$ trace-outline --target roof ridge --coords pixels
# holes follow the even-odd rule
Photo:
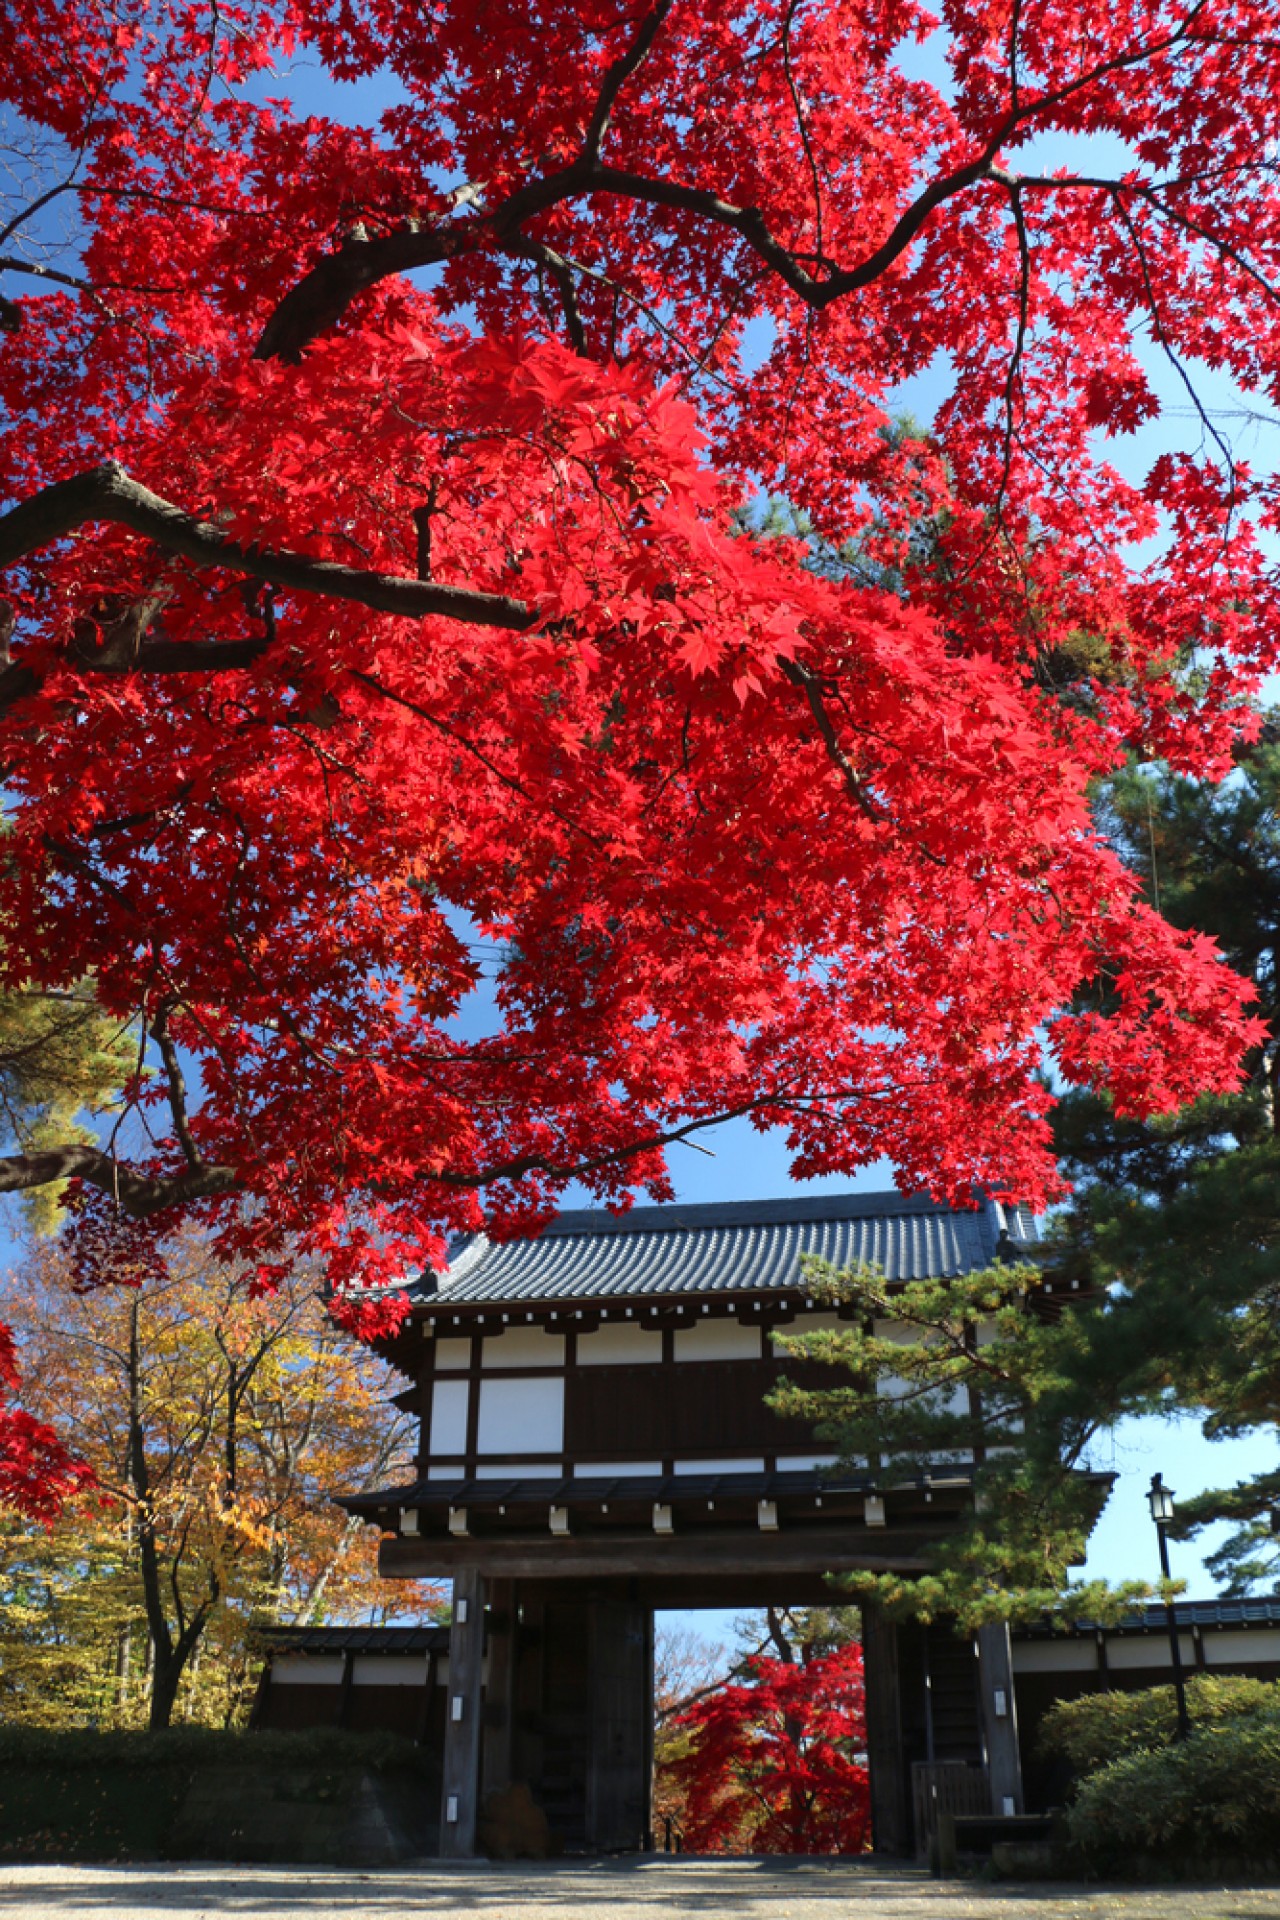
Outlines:
[[[896,1187],[858,1193],[822,1194],[694,1203],[670,1202],[634,1207],[621,1214],[602,1208],[563,1211],[545,1225],[542,1238],[635,1232],[666,1232],[698,1230],[716,1226],[747,1226],[868,1217],[893,1218],[926,1214],[979,1213],[981,1202],[962,1208],[922,1193],[902,1194]]]

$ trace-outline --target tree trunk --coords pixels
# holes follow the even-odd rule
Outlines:
[[[153,1643],[153,1666],[148,1725],[151,1731],[167,1730],[171,1726],[173,1711],[187,1659],[175,1652],[161,1652]]]
[[[115,1669],[115,1714],[118,1722],[123,1723],[123,1718],[128,1708],[130,1688],[132,1645],[132,1622],[127,1620],[118,1635]]]

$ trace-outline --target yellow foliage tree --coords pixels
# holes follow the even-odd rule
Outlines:
[[[174,1716],[231,1725],[242,1715],[250,1692],[257,1630],[267,1622],[309,1623],[433,1610],[436,1590],[381,1582],[376,1571],[376,1533],[335,1506],[329,1495],[386,1482],[409,1462],[412,1424],[388,1404],[389,1371],[331,1323],[315,1271],[300,1264],[276,1294],[252,1298],[242,1276],[211,1259],[197,1234],[189,1231],[134,1258],[123,1233],[96,1285],[85,1286],[83,1269],[66,1243],[38,1244],[0,1287],[0,1316],[10,1319],[22,1348],[25,1403],[94,1469],[98,1489],[69,1506],[51,1533],[12,1518],[0,1533],[0,1714],[48,1724],[169,1725]]]

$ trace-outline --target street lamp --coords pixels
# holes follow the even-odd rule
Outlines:
[[[1147,1498],[1152,1519],[1156,1527],[1161,1567],[1164,1580],[1167,1584],[1171,1579],[1167,1540],[1167,1530],[1174,1520],[1174,1493],[1164,1485],[1161,1473],[1153,1474]],[[1183,1740],[1189,1735],[1190,1727],[1175,1608],[1166,1586],[1165,1610],[1170,1644],[1177,1709],[1176,1739]]]

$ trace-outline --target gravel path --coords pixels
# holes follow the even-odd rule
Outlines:
[[[934,1881],[917,1870],[838,1862],[649,1860],[621,1865],[607,1862],[521,1867],[423,1862],[421,1867],[363,1873],[319,1869],[223,1865],[102,1867],[28,1866],[0,1868],[0,1920],[148,1920],[157,1915],[237,1916],[247,1920],[345,1920],[416,1920],[416,1916],[483,1914],[486,1920],[659,1920],[659,1916],[692,1916],[692,1920],[908,1920],[1209,1920],[1280,1919],[1280,1889],[1107,1889],[1041,1885],[1017,1887]]]

